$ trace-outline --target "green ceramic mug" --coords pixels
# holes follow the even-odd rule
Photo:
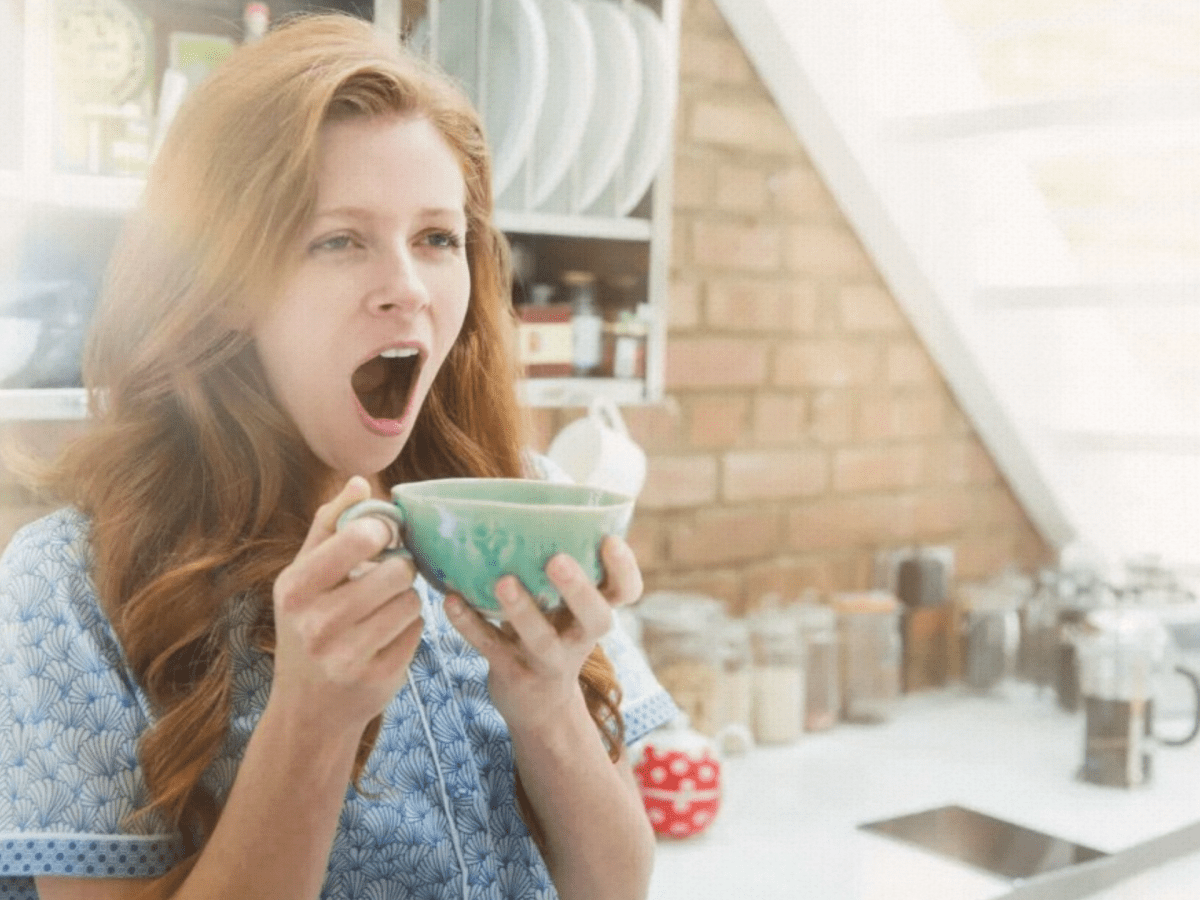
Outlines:
[[[504,574],[515,574],[545,611],[556,608],[563,600],[543,570],[553,555],[563,551],[576,559],[595,584],[603,578],[598,546],[607,534],[624,536],[632,516],[634,497],[582,485],[507,478],[451,478],[394,485],[391,503],[375,499],[363,501],[342,512],[337,527],[362,516],[377,516],[393,529],[393,542],[381,555],[400,554],[411,556],[417,569],[438,591],[458,593],[483,614],[494,619],[504,618],[494,595],[494,584]]]

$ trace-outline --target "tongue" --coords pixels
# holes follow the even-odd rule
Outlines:
[[[370,416],[377,419],[399,419],[403,414],[410,374],[411,364],[408,360],[391,360],[377,357],[361,365],[352,376],[352,386],[363,407]]]

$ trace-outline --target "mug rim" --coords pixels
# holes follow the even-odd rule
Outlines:
[[[430,499],[429,492],[441,486],[451,486],[460,484],[484,482],[499,484],[545,485],[554,490],[572,491],[581,496],[589,496],[598,501],[585,504],[560,502],[530,504],[519,501],[489,498],[437,497],[438,501],[450,503],[467,503],[492,507],[519,509],[535,505],[539,509],[551,510],[612,509],[636,502],[634,496],[607,488],[581,484],[574,482],[554,481],[532,478],[496,477],[450,477],[400,483],[392,486],[389,492],[394,502],[409,495],[422,500]]]

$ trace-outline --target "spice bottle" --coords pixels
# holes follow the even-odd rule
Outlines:
[[[797,606],[796,610],[805,644],[806,678],[805,730],[818,731],[832,727],[839,719],[841,698],[837,625],[837,616],[830,606],[813,603],[804,603]]]
[[[753,733],[758,742],[768,744],[792,743],[799,738],[803,730],[805,695],[805,661],[803,644],[796,617],[786,609],[763,609],[747,616],[754,659],[753,678]]]
[[[574,375],[585,376],[596,374],[601,364],[603,351],[603,320],[597,304],[596,293],[596,276],[590,272],[568,271],[563,274],[562,278],[571,312],[572,340],[572,364]]]

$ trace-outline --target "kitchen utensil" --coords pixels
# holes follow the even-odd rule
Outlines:
[[[669,148],[673,130],[677,85],[677,69],[670,51],[668,38],[662,22],[648,7],[637,2],[624,6],[636,34],[642,63],[642,91],[632,134],[627,144],[624,158],[601,195],[592,203],[589,211],[598,214],[628,215],[644,196]]]
[[[591,402],[587,415],[568,424],[551,442],[546,454],[578,483],[606,489],[636,497],[641,491],[645,481],[647,464],[645,452],[630,436],[617,406],[610,398],[598,397]]]
[[[595,584],[603,578],[598,548],[605,535],[624,535],[632,515],[633,497],[586,486],[521,479],[489,478],[452,478],[402,484],[392,487],[392,502],[368,499],[349,508],[339,517],[338,528],[362,516],[376,516],[393,528],[394,540],[386,552],[410,556],[419,572],[440,591],[457,593],[486,616],[496,619],[505,618],[494,595],[494,583],[504,574],[515,574],[545,610],[556,608],[563,601],[543,569],[552,556],[562,551],[576,558]]]
[[[610,180],[621,162],[634,128],[642,90],[642,66],[637,36],[633,26],[619,5],[605,0],[579,0],[580,7],[587,16],[596,45],[597,86],[587,124],[574,168],[542,206],[545,211],[580,213],[591,207]]]
[[[1076,637],[1080,688],[1085,714],[1084,759],[1078,775],[1083,780],[1102,785],[1135,787],[1151,780],[1156,745],[1178,746],[1190,743],[1200,732],[1200,678],[1188,668],[1175,664],[1169,654],[1169,634],[1159,618],[1146,609],[1119,606],[1089,612]],[[1165,738],[1155,733],[1155,702],[1165,676],[1172,671],[1190,681],[1194,692],[1193,723],[1190,732],[1181,738]]]
[[[504,209],[535,209],[545,202],[563,180],[581,145],[596,91],[596,48],[588,19],[575,0],[536,0],[547,34],[548,70],[555,75],[547,81],[545,99],[537,119],[534,138],[519,170],[497,201],[497,207]]]
[[[478,45],[480,4],[475,0],[440,0],[436,60],[450,74],[459,79],[482,114],[493,154],[493,191],[498,197],[508,188],[532,144],[549,79],[547,30],[534,0],[492,0],[483,54]],[[420,49],[429,44],[429,25],[425,19],[415,29],[413,44]],[[478,70],[481,57],[485,60],[485,71]]]

